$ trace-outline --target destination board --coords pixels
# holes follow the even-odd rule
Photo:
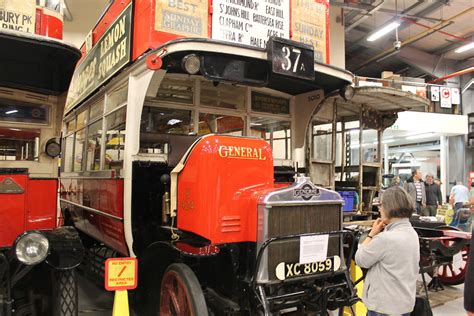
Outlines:
[[[272,36],[289,39],[290,19],[290,0],[213,0],[212,30],[212,38],[229,42],[262,48],[266,48],[268,38]]]
[[[35,33],[36,4],[36,0],[24,0],[20,1],[16,0],[0,0],[0,28],[29,33]]]

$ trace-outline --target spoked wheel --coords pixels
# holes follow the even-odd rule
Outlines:
[[[460,252],[455,255],[452,262],[438,267],[437,271],[437,275],[438,279],[442,284],[449,285],[458,285],[464,283],[465,278],[466,274],[468,257],[469,251],[469,245],[465,245]],[[451,247],[456,242],[452,240],[443,240],[442,243],[447,247]],[[438,228],[444,230],[459,230],[455,228],[447,226],[443,226]]]
[[[207,316],[208,312],[204,296],[201,287],[197,278],[193,271],[186,264],[172,264],[167,269],[163,277],[161,285],[160,302],[160,315],[187,316]]]
[[[460,252],[453,257],[453,262],[449,263],[450,264],[443,265],[438,268],[438,278],[443,284],[448,285],[458,285],[464,283],[467,268],[467,264],[469,249],[469,245],[465,245]],[[445,241],[449,243],[451,241]]]

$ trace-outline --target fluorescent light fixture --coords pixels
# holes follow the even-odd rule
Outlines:
[[[367,38],[367,41],[374,41],[385,35],[400,26],[400,22],[394,21],[385,26],[371,35]]]
[[[424,133],[426,134],[422,134],[414,135],[406,137],[407,140],[413,140],[418,139],[429,138],[435,136],[435,133]]]
[[[464,45],[460,47],[455,50],[455,53],[462,53],[466,51],[474,48],[474,42],[470,42],[470,43]]]
[[[11,114],[16,113],[19,111],[17,110],[11,110],[4,113],[8,115]]]

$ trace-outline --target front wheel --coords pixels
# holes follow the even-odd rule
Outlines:
[[[52,271],[52,286],[51,311],[53,316],[78,316],[78,289],[76,272],[73,268],[69,270],[60,270]]]
[[[171,264],[167,269],[162,279],[160,293],[160,315],[194,316],[208,316],[208,311],[202,289],[196,275],[187,265],[179,263],[181,264]]]

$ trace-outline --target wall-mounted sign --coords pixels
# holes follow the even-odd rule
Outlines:
[[[440,106],[442,108],[451,108],[452,105],[451,100],[451,89],[447,87],[441,87],[440,90],[441,99]]]
[[[157,0],[155,6],[155,30],[184,36],[195,37],[208,37],[208,0],[166,1],[159,1]]]
[[[460,92],[458,88],[451,88],[451,100],[452,104],[460,105],[459,104],[461,103]]]
[[[229,42],[247,45],[262,48],[266,48],[266,43],[269,37],[274,36],[289,39],[290,19],[290,0],[256,0],[250,1],[228,0],[213,0],[212,31],[212,38]]]
[[[253,111],[270,113],[279,114],[289,114],[290,111],[289,106],[289,100],[284,98],[276,97],[252,91],[251,98],[252,105],[251,106]]]
[[[438,102],[439,102],[440,98],[440,87],[438,86],[431,86],[430,93],[430,97],[431,101]]]
[[[315,60],[319,62],[324,62],[328,63],[329,53],[329,1],[323,0],[294,0],[292,3],[292,18],[291,22],[292,30],[292,40],[302,42],[313,46],[314,50]]]
[[[131,40],[130,37],[132,7],[131,3],[112,24],[77,67],[71,82],[66,103],[65,113],[72,108],[124,66],[130,61]]]
[[[24,0],[20,1],[16,0],[0,0],[0,28],[30,33],[35,33],[36,4],[36,0]]]

